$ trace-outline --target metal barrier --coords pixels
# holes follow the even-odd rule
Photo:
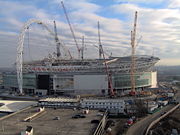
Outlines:
[[[46,113],[46,112],[43,108],[43,110],[36,113],[28,117],[23,120],[24,122],[31,121],[37,118]]]
[[[180,105],[180,104],[177,104],[176,106],[172,108],[172,109],[162,116],[155,120],[148,126],[144,135],[148,135],[150,129],[157,123],[162,119],[164,118],[171,113],[177,109]]]
[[[95,135],[103,135],[105,131],[104,130],[104,129],[106,125],[107,115],[107,111],[106,111],[103,116],[96,129],[94,133],[92,134]]]

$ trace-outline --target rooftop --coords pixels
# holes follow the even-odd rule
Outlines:
[[[45,108],[46,113],[33,120],[30,122],[23,122],[23,119],[37,112],[38,108],[32,108],[27,110],[10,117],[2,121],[1,121],[5,130],[0,130],[0,135],[11,135],[20,134],[21,131],[25,131],[27,126],[32,126],[34,131],[34,134],[39,135],[88,135],[92,135],[97,125],[95,124],[91,124],[91,120],[96,119],[101,119],[101,116],[97,116],[98,111],[92,110],[91,110],[89,114],[86,115],[86,118],[82,118],[74,119],[71,117],[82,112],[82,110],[75,110],[75,111],[71,109],[56,109],[56,110],[49,108]],[[61,119],[57,120],[54,120],[55,116],[56,118],[57,116]]]
[[[77,102],[80,100],[76,98],[67,98],[63,97],[59,97],[57,98],[47,98],[39,100],[41,102]]]
[[[33,101],[20,101],[6,100],[0,100],[0,103],[4,104],[4,105],[0,107],[0,112],[15,112],[25,108],[29,106],[37,104],[37,102]]]

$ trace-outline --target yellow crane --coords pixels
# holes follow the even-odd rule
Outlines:
[[[136,43],[135,45],[136,37],[136,33],[137,19],[137,12],[136,10],[135,15],[134,24],[133,31],[131,31],[131,45],[132,49],[131,56],[131,90],[130,95],[136,95],[135,86],[135,53]]]

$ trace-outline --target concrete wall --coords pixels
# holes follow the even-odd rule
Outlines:
[[[151,88],[156,88],[157,86],[157,72],[151,72]]]
[[[108,83],[107,76],[105,75],[64,75],[66,76],[58,75],[54,75],[53,78],[53,89],[56,90],[64,91],[68,92],[69,91],[73,91],[73,94],[83,95],[86,94],[96,95],[97,94],[107,94],[108,92]],[[102,90],[106,91],[104,92],[106,93],[102,93]]]
[[[73,90],[74,88],[74,81],[73,76],[68,76],[54,75],[53,78],[53,89],[56,90]]]
[[[108,88],[108,83],[107,76],[105,75],[74,75],[74,87],[75,91],[84,92],[82,91],[89,93],[87,94],[91,94],[88,92],[92,91],[96,92],[93,94],[101,93],[102,90],[107,90]]]

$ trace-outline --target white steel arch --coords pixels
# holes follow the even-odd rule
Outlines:
[[[43,21],[32,19],[31,19],[27,21],[24,25],[19,36],[18,42],[17,53],[16,63],[17,77],[18,84],[19,90],[22,95],[23,91],[23,75],[22,71],[23,65],[23,50],[24,40],[25,34],[27,30],[31,24],[36,23],[41,25],[46,28],[47,31],[53,36],[55,36],[55,33],[50,30],[47,26],[47,25],[42,22]],[[62,46],[65,51],[66,54],[67,52],[71,59],[72,57],[69,51],[63,44]]]

